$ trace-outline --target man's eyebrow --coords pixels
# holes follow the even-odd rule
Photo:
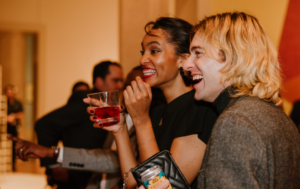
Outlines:
[[[193,52],[191,51],[195,51],[194,50],[199,48],[200,49],[204,49],[200,46],[192,46],[190,51]]]

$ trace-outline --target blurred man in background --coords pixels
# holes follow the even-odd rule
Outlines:
[[[18,136],[18,128],[20,125],[20,119],[22,118],[23,114],[23,108],[21,102],[16,99],[15,96],[16,92],[16,88],[12,85],[8,85],[4,88],[4,92],[7,97],[7,133],[11,134],[13,136]],[[15,168],[15,155],[16,154],[12,153],[12,158],[13,156],[12,163],[12,169],[14,172]],[[16,144],[16,142],[13,142],[13,147],[12,149],[13,151]]]
[[[87,97],[87,93],[92,93],[104,91],[119,90],[123,90],[123,75],[121,67],[118,63],[107,61],[103,61],[95,66],[93,72],[93,87],[92,91],[75,91],[69,99],[66,105],[46,115],[36,122],[35,129],[38,139],[38,143],[43,146],[48,147],[57,146],[58,141],[62,141],[64,146],[75,148],[83,148],[87,149],[102,148],[107,135],[107,132],[101,129],[93,128],[93,124],[89,118],[89,114],[85,111],[88,105],[84,103],[82,99]],[[60,169],[55,160],[44,158],[46,159],[41,159],[41,166],[46,166],[47,168],[46,174],[48,175],[48,181],[50,185],[57,184],[58,189],[74,189],[85,188],[92,172],[86,171],[69,171]]]
[[[300,134],[300,100],[299,100],[294,103],[292,111],[290,117],[293,121],[297,127],[299,131]]]
[[[89,91],[90,89],[89,85],[85,82],[81,81],[80,81],[76,83],[75,83],[72,89],[72,93],[76,92],[77,91]]]

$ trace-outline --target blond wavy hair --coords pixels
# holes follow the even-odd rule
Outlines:
[[[236,97],[248,94],[250,96],[256,96],[269,102],[272,102],[277,105],[280,105],[282,101],[279,96],[279,92],[281,85],[281,69],[278,61],[277,50],[271,42],[264,29],[256,18],[243,12],[235,12],[231,13],[227,13],[219,14],[207,17],[194,27],[195,34],[200,34],[204,43],[203,47],[206,55],[219,61],[225,62],[225,66],[220,71],[223,75],[220,82],[224,83],[229,81],[231,86],[235,87],[235,91],[231,95]],[[219,49],[218,57],[214,57],[213,49]]]

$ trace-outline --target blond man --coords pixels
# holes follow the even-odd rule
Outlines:
[[[263,28],[255,17],[241,12],[219,14],[205,18],[195,27],[195,31],[190,48],[191,55],[184,65],[184,69],[191,72],[194,81],[195,99],[212,102],[220,115],[213,128],[198,177],[198,188],[292,188],[299,188],[300,184],[300,136],[293,122],[278,107],[281,103],[279,92],[281,85],[281,71],[277,56],[276,49],[270,41]]]

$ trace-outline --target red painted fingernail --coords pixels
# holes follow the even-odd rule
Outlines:
[[[95,113],[95,111],[94,110],[90,110],[90,113]]]
[[[97,116],[93,116],[93,119],[97,119]]]
[[[122,104],[121,107],[121,109],[124,109],[125,108]]]
[[[142,78],[143,82],[147,82],[143,79]]]

